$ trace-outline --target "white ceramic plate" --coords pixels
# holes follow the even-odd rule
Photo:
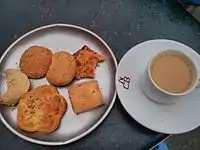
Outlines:
[[[16,122],[16,115],[17,111],[16,109],[12,110],[10,107],[0,106],[0,118],[7,128],[20,137],[31,142],[39,144],[50,145],[60,145],[67,144],[71,142],[75,141],[83,137],[95,129],[106,117],[110,111],[114,103],[116,95],[115,86],[115,76],[117,63],[114,55],[109,47],[102,39],[92,32],[86,29],[76,26],[72,25],[60,24],[53,24],[36,29],[26,34],[21,37],[10,46],[2,56],[0,61],[1,65],[0,70],[0,91],[1,95],[6,88],[5,79],[3,75],[3,71],[8,68],[15,68],[19,67],[19,61],[22,54],[26,49],[33,45],[39,45],[50,48],[52,51],[54,53],[60,50],[68,51],[72,54],[74,53],[84,45],[88,45],[92,49],[101,54],[106,60],[98,65],[100,65],[96,70],[96,74],[95,78],[99,83],[103,96],[105,105],[96,109],[77,115],[73,112],[70,101],[68,96],[67,87],[58,88],[59,92],[64,96],[68,104],[68,108],[65,114],[62,119],[59,129],[54,132],[50,134],[28,133],[21,130],[17,127]],[[32,89],[33,88],[39,85],[49,84],[45,78],[37,80],[31,80]],[[85,81],[84,79],[79,81],[74,81],[72,84]]]
[[[144,126],[154,131],[169,134],[177,134],[187,132],[196,128],[200,125],[200,89],[197,89],[189,95],[179,98],[172,103],[168,104],[161,104],[157,103],[144,94],[141,85],[141,80],[146,72],[147,66],[151,56],[155,56],[159,52],[169,49],[181,50],[188,55],[192,57],[195,62],[200,65],[200,58],[198,54],[193,50],[189,47],[185,45],[175,41],[167,40],[151,40],[139,44],[129,50],[124,56],[120,62],[117,70],[116,77],[116,87],[119,98],[122,104],[128,113],[137,121]]]

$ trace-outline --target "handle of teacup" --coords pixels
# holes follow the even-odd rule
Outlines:
[[[195,88],[195,89],[199,89],[200,87],[200,79],[199,79]]]

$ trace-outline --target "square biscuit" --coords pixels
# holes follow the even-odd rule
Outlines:
[[[99,106],[103,105],[103,96],[99,87],[99,85],[97,81],[95,80],[91,80],[93,81],[89,81],[78,84],[73,85],[68,88],[69,95],[72,106],[75,113],[81,113],[95,108]]]

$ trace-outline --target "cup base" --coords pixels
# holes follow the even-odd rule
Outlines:
[[[141,87],[144,94],[151,100],[157,103],[162,104],[172,104],[176,102],[174,101],[180,98],[172,96],[171,96],[164,93],[163,93],[154,87],[154,85],[153,85],[148,77],[148,74],[146,70],[145,72],[141,77]]]

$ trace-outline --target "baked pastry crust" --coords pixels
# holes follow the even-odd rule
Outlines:
[[[99,106],[103,105],[103,96],[99,87],[99,85],[97,81],[95,80],[91,80],[93,81],[89,81],[78,84],[73,85],[68,88],[69,95],[72,106],[75,113],[81,113],[95,108]]]
[[[17,126],[23,130],[30,132],[34,132],[37,131],[43,133],[50,133],[56,130],[59,126],[61,119],[63,116],[67,108],[67,104],[66,101],[63,96],[61,96],[56,88],[50,85],[43,85],[37,87],[31,91],[26,93],[20,100],[17,109]]]

